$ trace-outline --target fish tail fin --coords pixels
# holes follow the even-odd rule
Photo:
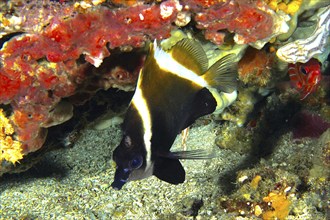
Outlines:
[[[237,89],[237,63],[235,60],[236,56],[233,54],[228,54],[212,65],[202,76],[205,81],[212,87],[216,88],[224,92],[229,93],[230,93]]]

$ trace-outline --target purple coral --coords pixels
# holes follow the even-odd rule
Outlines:
[[[291,121],[292,130],[294,139],[300,139],[306,137],[316,138],[318,137],[329,128],[330,128],[330,123],[326,121],[320,116],[312,113],[306,110],[302,110],[294,115]]]

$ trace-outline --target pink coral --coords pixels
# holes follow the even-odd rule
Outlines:
[[[223,43],[225,34],[220,31],[227,29],[229,32],[236,33],[240,43],[250,43],[267,37],[272,34],[273,19],[264,9],[268,8],[263,1],[259,0],[248,1],[240,0],[227,0],[223,1],[209,0],[184,0],[183,3],[185,5],[195,14],[194,18],[197,24],[197,28],[205,30],[205,37],[217,44]]]

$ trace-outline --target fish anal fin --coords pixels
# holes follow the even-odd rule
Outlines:
[[[204,78],[204,79],[210,86],[220,90],[224,92],[229,93],[233,92],[237,87],[237,63],[235,60],[235,56],[234,54],[230,54],[225,56],[211,66],[205,73],[202,77]]]
[[[154,171],[153,174],[158,178],[166,182],[173,184],[179,184],[184,182],[185,180],[185,171],[180,162],[178,159],[172,159],[160,157],[155,161]]]
[[[200,44],[200,43],[196,41],[191,39],[185,38],[180,41],[172,47],[169,51],[173,59],[174,59],[182,65],[196,73],[197,75],[201,75],[207,70],[208,66],[208,59],[204,50]]]

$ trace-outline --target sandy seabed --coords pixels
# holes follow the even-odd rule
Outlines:
[[[254,167],[262,166],[277,167],[283,163],[289,166],[293,156],[299,152],[303,153],[316,146],[313,141],[309,140],[296,143],[290,141],[291,134],[286,134],[282,136],[270,157],[249,163],[246,155],[239,154],[227,149],[220,149],[215,145],[216,132],[220,125],[214,122],[204,125],[195,125],[190,130],[187,142],[188,150],[199,149],[207,149],[218,152],[216,158],[205,160],[186,160],[182,162],[186,172],[186,181],[179,185],[171,185],[154,177],[126,184],[120,192],[111,188],[115,167],[111,159],[113,150],[120,140],[121,136],[120,125],[115,125],[103,130],[97,130],[90,128],[86,128],[74,147],[53,151],[46,154],[41,161],[25,173],[10,175],[4,175],[0,180],[0,219],[259,219],[254,215],[243,215],[236,212],[228,213],[220,206],[221,198],[228,197],[235,192],[236,176],[238,171]],[[321,202],[330,198],[323,198],[330,194],[325,194],[306,191],[300,198],[296,198],[292,205],[291,211],[287,219],[326,219],[330,209],[317,207],[316,201]],[[179,134],[172,149],[182,150],[181,138]]]

